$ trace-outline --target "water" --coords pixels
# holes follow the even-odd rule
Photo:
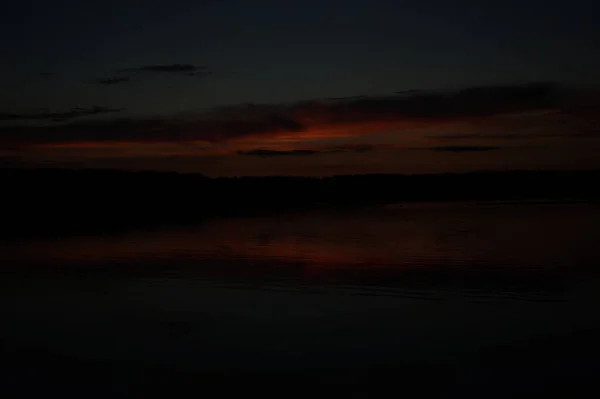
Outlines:
[[[550,375],[587,375],[597,364],[598,349],[595,338],[600,321],[596,308],[600,301],[600,206],[587,204],[516,205],[512,204],[417,204],[408,206],[342,211],[317,211],[261,217],[211,220],[202,225],[105,235],[31,240],[1,244],[3,342],[14,353],[41,351],[61,358],[114,363],[129,371],[118,374],[125,385],[142,378],[129,370],[159,370],[230,373],[341,373],[346,384],[371,370],[415,370],[416,365],[428,365],[425,374],[432,379],[432,367],[443,367],[438,377],[452,375],[453,385],[483,387],[499,373],[519,387],[543,385]]]

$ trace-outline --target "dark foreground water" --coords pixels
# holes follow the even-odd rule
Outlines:
[[[212,220],[198,226],[112,235],[30,240],[0,244],[1,289],[2,387],[6,395],[27,397],[51,392],[84,397],[106,397],[192,394],[219,398],[229,393],[284,397],[296,396],[413,397],[448,396],[505,397],[561,395],[580,396],[597,389],[595,379],[600,366],[600,346],[597,338],[600,316],[600,206],[581,204],[510,205],[504,204],[423,204],[356,211],[315,212],[267,217]]]

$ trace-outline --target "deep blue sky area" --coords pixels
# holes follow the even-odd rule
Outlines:
[[[274,103],[326,97],[384,93],[410,89],[431,89],[548,80],[584,85],[600,83],[600,30],[596,28],[599,6],[593,0],[551,1],[447,1],[437,0],[403,1],[365,0],[277,1],[107,0],[102,2],[29,0],[7,2],[0,13],[0,44],[3,50],[3,60],[0,64],[1,106],[4,111],[48,108],[55,109],[95,105],[123,107],[134,113],[161,114],[243,102]],[[200,78],[170,74],[149,74],[125,84],[99,85],[96,80],[114,76],[117,69],[170,64],[189,64],[207,66],[212,74]]]

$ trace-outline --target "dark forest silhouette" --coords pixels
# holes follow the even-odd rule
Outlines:
[[[181,174],[173,172],[136,172],[102,169],[7,169],[0,169],[2,189],[3,217],[1,233],[4,237],[104,229],[111,230],[132,227],[149,227],[170,224],[194,223],[210,217],[238,216],[319,208],[338,208],[424,201],[486,201],[490,200],[513,201],[537,199],[542,200],[597,201],[600,197],[600,171],[486,171],[458,174],[405,175],[391,174],[344,175],[323,178],[282,176],[226,178],[210,178],[197,174]]]

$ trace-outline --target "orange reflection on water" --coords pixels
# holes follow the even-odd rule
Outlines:
[[[585,256],[600,263],[593,232],[600,224],[600,208],[591,206],[506,207],[440,206],[434,204],[430,206],[403,207],[397,210],[369,210],[346,212],[313,212],[270,217],[218,219],[197,226],[113,235],[61,238],[0,245],[0,263],[7,265],[32,262],[42,264],[62,263],[84,268],[90,264],[122,262],[144,263],[163,262],[169,268],[182,263],[199,270],[226,263],[235,264],[250,274],[255,266],[260,274],[260,265],[296,264],[308,272],[323,269],[333,270],[353,268],[421,268],[435,265],[446,268],[463,267],[487,268],[492,267],[552,267],[556,265],[570,266],[574,258],[580,260]],[[568,232],[580,230],[585,225],[589,234],[576,236]]]

